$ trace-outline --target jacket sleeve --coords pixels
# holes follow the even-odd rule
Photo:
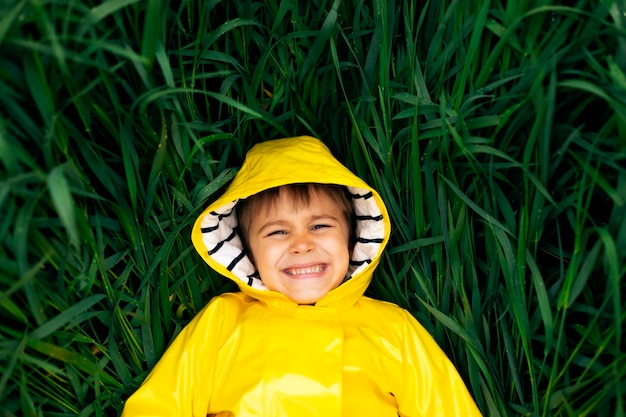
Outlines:
[[[121,417],[157,417],[161,416],[176,417],[206,417],[213,388],[213,360],[215,353],[216,339],[221,330],[219,318],[224,315],[224,301],[217,297],[198,313],[173,341],[139,388],[126,402]]]
[[[431,417],[456,416],[472,417],[481,415],[473,399],[459,374],[454,366],[432,337],[414,317],[409,312],[404,311],[405,316],[403,352],[403,389],[397,399],[400,417],[416,417],[427,416]]]

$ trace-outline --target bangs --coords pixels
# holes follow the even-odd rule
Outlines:
[[[278,187],[268,189],[244,199],[240,200],[237,205],[237,213],[239,226],[241,230],[241,235],[245,244],[254,213],[258,213],[262,210],[269,211],[273,210],[280,197],[284,195],[288,200],[292,202],[292,207],[295,211],[300,207],[308,205],[316,193],[322,194],[328,196],[338,205],[350,227],[350,243],[353,244],[354,228],[354,209],[351,203],[351,199],[346,187],[334,184],[305,183],[301,184],[290,184]]]

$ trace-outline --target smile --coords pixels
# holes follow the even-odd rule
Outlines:
[[[323,272],[326,268],[326,264],[319,264],[311,266],[299,268],[290,268],[283,271],[288,275],[295,276],[300,275],[313,274]]]

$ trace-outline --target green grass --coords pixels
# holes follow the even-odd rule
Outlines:
[[[368,293],[408,308],[431,332],[456,365],[486,416],[624,416],[626,385],[625,319],[626,307],[626,5],[619,1],[536,2],[526,1],[271,1],[127,1],[87,2],[6,0],[0,3],[0,310],[0,416],[115,416],[181,327],[214,295],[234,288],[204,265],[190,245],[190,227],[202,208],[223,191],[250,147],[261,140],[303,134],[321,137],[342,161],[381,192],[394,224],[391,242]]]

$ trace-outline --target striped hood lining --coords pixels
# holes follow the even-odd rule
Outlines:
[[[267,290],[253,264],[245,252],[240,238],[236,210],[237,200],[209,212],[201,219],[200,224],[203,244],[209,256],[228,270],[242,283],[256,289]],[[356,275],[366,268],[379,253],[385,237],[385,227],[382,214],[370,190],[348,186],[356,216],[356,242],[353,250],[348,273],[346,280]]]

